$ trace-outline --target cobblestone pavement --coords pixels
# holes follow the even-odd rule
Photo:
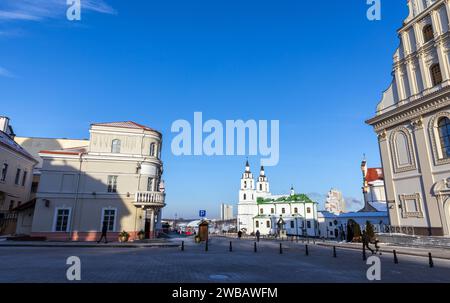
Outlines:
[[[123,282],[127,283],[148,282],[173,282],[177,283],[190,282],[256,282],[367,282],[366,272],[369,267],[362,259],[361,252],[355,250],[337,249],[337,258],[333,258],[332,248],[309,244],[309,256],[305,255],[305,244],[290,242],[282,242],[283,254],[279,252],[279,241],[263,241],[258,244],[258,252],[254,253],[254,242],[250,240],[233,240],[233,252],[229,252],[229,238],[212,238],[205,252],[205,244],[194,244],[191,239],[185,239],[185,250],[181,251],[180,247],[156,248],[105,248],[43,247],[0,247],[0,282],[67,282],[66,277],[66,259],[70,256],[78,256],[81,260],[81,282]],[[450,282],[450,260],[435,259],[433,268],[429,267],[428,257],[399,255],[399,264],[394,264],[392,254],[381,255],[382,282]],[[181,243],[181,239],[174,239],[171,241]]]

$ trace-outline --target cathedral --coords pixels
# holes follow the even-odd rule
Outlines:
[[[367,121],[374,129],[378,136],[379,146],[381,155],[390,222],[394,232],[404,232],[411,229],[415,235],[437,236],[450,235],[450,55],[450,34],[449,30],[450,10],[450,0],[408,0],[409,14],[398,31],[400,45],[393,57],[392,83],[384,93],[381,101],[378,105],[375,116]]]
[[[256,183],[247,160],[244,173],[242,174],[238,208],[238,229],[244,233],[250,235],[259,231],[261,235],[278,235],[305,236],[314,237],[318,235],[317,211],[317,203],[309,199],[306,195],[300,194],[296,194],[292,186],[289,195],[272,195],[270,191],[269,181],[265,173],[264,167],[261,167],[259,176]]]

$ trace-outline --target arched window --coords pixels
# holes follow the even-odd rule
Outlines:
[[[294,213],[297,214],[298,212],[298,208],[294,208]]]
[[[260,214],[264,214],[264,209],[262,207],[260,210]]]
[[[433,64],[430,69],[433,85],[434,86],[438,85],[438,84],[442,83],[442,75],[441,70],[439,64]]]
[[[443,158],[450,158],[450,119],[446,117],[444,117],[439,120],[438,124],[440,141],[442,153]]]
[[[120,153],[121,145],[121,141],[117,139],[116,139],[112,141],[112,145],[111,150],[112,153]]]
[[[156,145],[155,143],[151,143],[150,146],[150,156],[155,156],[156,154]]]
[[[309,207],[308,206],[307,211],[308,214],[311,213],[311,208]]]
[[[260,184],[260,191],[264,190],[262,188],[262,184]]]
[[[243,196],[243,200],[246,200],[247,196],[245,193]]]
[[[425,43],[433,39],[434,37],[433,28],[431,24],[427,24],[423,29],[423,33],[424,43]]]

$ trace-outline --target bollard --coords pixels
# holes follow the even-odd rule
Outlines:
[[[434,266],[434,262],[433,261],[431,252],[429,252],[429,264],[430,268],[433,268]]]
[[[208,239],[205,243],[205,250],[207,253],[208,249]]]
[[[308,245],[305,245],[305,255],[308,256],[309,256],[309,252]]]
[[[333,246],[333,257],[336,258],[337,257],[336,250],[336,246]]]
[[[396,250],[393,250],[394,258],[394,263],[397,264],[399,263],[397,256],[397,254]]]
[[[363,255],[363,260],[366,261],[367,259],[366,252],[364,244],[363,245],[363,253],[362,251]]]
[[[279,252],[281,255],[283,253],[282,248],[282,243],[280,243]]]
[[[255,241],[254,246],[254,251],[256,254],[257,250],[257,244]]]
[[[184,241],[182,241],[181,250],[182,251],[184,251]]]
[[[232,252],[232,241],[230,241],[229,246],[229,251]]]

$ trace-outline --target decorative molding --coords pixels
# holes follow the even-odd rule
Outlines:
[[[420,194],[416,192],[416,194],[407,195],[403,194],[399,195],[399,198],[401,203],[402,213],[402,217],[405,218],[424,218],[424,217]],[[412,212],[408,210],[406,203],[407,200],[414,200],[416,205],[417,211],[412,211]]]
[[[437,124],[439,119],[443,117],[446,117],[450,119],[450,112],[440,112],[434,115],[432,119],[430,120],[428,128],[430,140],[431,140],[431,145],[433,154],[434,162],[436,166],[448,164],[450,164],[450,158],[445,158],[440,155],[440,144],[441,144],[438,131],[439,131],[438,126]]]
[[[421,116],[417,118],[412,120],[411,123],[411,125],[414,131],[418,130],[423,129],[423,117]]]
[[[393,167],[395,173],[400,173],[415,170],[417,169],[413,144],[412,143],[413,138],[409,130],[405,126],[400,126],[393,130],[390,136],[390,144],[391,154],[393,161]],[[408,165],[400,165],[399,156],[397,149],[396,141],[395,140],[398,133],[402,133],[405,137],[407,141],[407,150],[410,161]]]
[[[442,89],[431,93],[414,101],[406,103],[406,104],[368,120],[367,123],[374,126],[375,131],[378,133],[385,129],[390,128],[409,121],[413,119],[441,109],[450,106],[450,101],[449,86]]]

